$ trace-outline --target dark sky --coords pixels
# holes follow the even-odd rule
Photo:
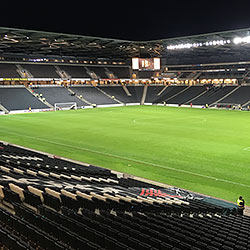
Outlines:
[[[81,1],[70,0],[62,1],[41,1],[36,0],[30,3],[23,1],[16,2],[8,0],[1,3],[0,26],[47,31],[112,38],[131,40],[150,40],[180,36],[199,34],[218,31],[246,28],[250,28],[250,1],[237,1],[223,0],[211,1],[207,0],[193,1],[179,1],[175,0],[155,1],[150,0],[144,1],[130,1],[118,0],[114,2],[106,1],[81,0]]]

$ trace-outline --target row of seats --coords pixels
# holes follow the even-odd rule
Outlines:
[[[233,216],[222,216],[223,211],[222,207],[206,203],[201,200],[190,200],[167,192],[163,194],[161,187],[135,179],[121,177],[109,170],[89,165],[82,165],[13,146],[8,144],[0,143],[0,235],[9,237],[0,237],[0,246],[9,249],[86,249],[105,250],[122,249],[126,250],[145,249],[151,250],[162,249],[192,249],[196,250],[203,249],[217,250],[221,249],[230,250],[237,245],[240,250],[247,249],[248,244],[245,239],[241,244],[237,243],[243,236],[242,229],[248,232],[247,225],[248,221],[245,216],[241,218]],[[225,231],[225,236],[218,238],[212,245],[213,230],[218,234]],[[230,230],[241,232],[231,235]],[[208,234],[207,239],[204,233]]]
[[[0,103],[8,110],[28,110],[29,108],[42,110],[50,108],[56,103],[65,103],[72,102],[77,103],[77,107],[82,107],[94,105],[126,104],[131,103],[141,103],[144,89],[144,86],[119,86],[72,86],[68,89],[61,86],[51,86],[35,87],[35,93],[42,96],[50,105],[43,102],[34,96],[24,87],[8,88],[9,87],[0,88]],[[184,104],[203,105],[216,103],[218,100],[222,104],[239,104],[243,105],[249,102],[248,94],[250,90],[250,86],[234,86],[216,87],[210,88],[205,85],[203,86],[179,86],[171,85],[169,86],[147,86],[147,89],[144,102],[157,104],[158,103],[177,104],[181,105]],[[124,88],[128,89],[125,92]]]
[[[123,78],[127,79],[130,78],[130,71],[129,67],[123,66],[107,66],[103,67],[97,66],[98,67],[92,66],[88,66],[86,67],[77,65],[75,66],[62,65],[58,66],[59,65],[34,64],[21,64],[22,72],[27,74],[27,73],[31,75],[35,78],[61,78],[61,76],[58,72],[58,69],[66,75],[64,76],[68,76],[72,78],[91,78],[91,74],[86,73],[89,72],[94,72],[98,78],[103,78],[107,79],[111,73],[117,78]],[[16,64],[7,64],[1,63],[0,68],[0,78],[18,78],[23,77],[19,75]]]

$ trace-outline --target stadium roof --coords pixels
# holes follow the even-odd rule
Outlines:
[[[35,55],[46,56],[50,55],[57,56],[93,57],[95,58],[102,57],[112,57],[114,56],[120,58],[138,56],[138,52],[136,43],[124,40],[110,39],[95,37],[57,33],[11,28],[6,28],[0,27],[0,53],[31,55],[31,56]]]
[[[149,41],[132,41],[104,38],[48,32],[20,29],[0,27],[0,54],[5,55],[10,55],[12,54],[30,56],[52,56],[86,58],[123,58],[125,59],[133,57],[158,57],[165,58],[167,62],[173,64],[186,63],[197,63],[241,61],[250,60],[248,53],[250,48],[250,29],[245,29],[228,31],[181,37],[157,40]]]

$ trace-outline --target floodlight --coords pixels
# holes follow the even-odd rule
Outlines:
[[[238,44],[242,42],[242,39],[240,37],[236,37],[237,38],[234,38],[233,42],[235,43],[233,44]]]
[[[247,37],[243,37],[245,38],[243,39],[245,43],[250,43],[250,36],[245,36]]]
[[[234,41],[234,44],[246,43],[250,43],[250,36],[246,36],[244,37],[238,37],[234,38],[233,43]]]

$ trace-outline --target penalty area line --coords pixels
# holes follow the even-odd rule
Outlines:
[[[166,166],[159,164],[136,159],[123,156],[115,155],[116,154],[107,153],[95,150],[82,147],[75,146],[68,144],[52,141],[45,139],[28,135],[26,135],[8,131],[3,131],[6,133],[17,135],[21,137],[24,137],[33,139],[48,143],[65,147],[84,151],[89,152],[114,158],[120,159],[137,163],[150,166],[157,167],[170,170],[173,171],[187,174],[204,178],[206,178],[211,180],[218,181],[230,184],[241,186],[250,188],[250,185],[248,185],[231,181],[224,179],[202,174],[180,169],[177,169],[172,167]],[[249,149],[250,151],[250,146]]]

